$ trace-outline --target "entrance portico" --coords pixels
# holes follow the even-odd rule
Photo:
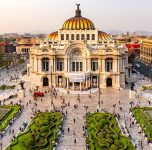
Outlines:
[[[90,74],[80,73],[67,73],[66,76],[66,87],[67,89],[76,90],[87,90],[91,88],[92,86],[93,88],[93,81],[94,83],[93,79],[95,78],[92,78]],[[96,83],[96,88],[98,85],[98,83]]]

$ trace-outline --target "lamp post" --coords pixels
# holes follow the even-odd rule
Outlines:
[[[52,81],[52,64],[51,66],[51,108],[54,112],[54,107],[53,98],[53,94]]]
[[[98,101],[99,109],[101,105],[100,98],[100,68],[99,71],[99,77],[98,81],[99,93],[99,97]]]
[[[1,141],[0,141],[0,150],[2,150],[2,146],[3,142]]]
[[[116,104],[113,105],[114,110],[113,112],[115,115],[115,110]]]
[[[151,82],[152,79],[152,60],[149,67],[149,78]]]

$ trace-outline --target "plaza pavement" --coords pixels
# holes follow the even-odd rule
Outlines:
[[[67,112],[66,119],[65,119],[63,127],[64,131],[64,135],[62,132],[59,142],[59,143],[56,149],[59,150],[84,150],[86,149],[85,142],[85,137],[83,136],[84,132],[83,130],[83,126],[85,122],[85,115],[86,111],[84,107],[84,106],[88,106],[88,112],[96,112],[97,110],[99,93],[97,92],[93,94],[91,94],[91,98],[86,94],[84,94],[80,95],[80,104],[77,99],[77,94],[68,94],[58,93],[57,98],[53,98],[54,104],[56,108],[61,110],[62,103],[61,99],[61,95],[65,97],[65,103],[66,103],[70,102],[70,106],[66,106],[63,110],[63,111],[66,115],[66,110]],[[127,127],[131,136],[132,139],[135,144],[140,149],[139,141],[143,140],[144,150],[151,150],[152,148],[148,145],[147,144],[142,133],[138,133],[138,128],[136,124],[131,129],[129,126],[129,121],[128,121],[130,117],[129,110],[130,107],[129,102],[130,104],[129,95],[129,89],[121,90],[122,91],[111,89],[113,88],[109,88],[105,89],[101,89],[101,101],[103,101],[103,105],[102,103],[100,111],[104,109],[113,113],[114,109],[113,105],[116,104],[115,112],[120,114],[120,124],[124,124],[126,120],[127,124]],[[42,98],[42,102],[41,103],[41,98],[39,98],[35,101],[32,96],[29,92],[30,84],[31,83],[27,81],[25,84],[26,90],[26,97],[22,100],[22,104],[26,107],[25,108],[21,116],[14,123],[10,129],[14,129],[14,135],[16,135],[19,131],[19,129],[23,121],[28,121],[26,122],[30,123],[31,117],[33,114],[32,109],[35,110],[41,109],[39,110],[43,111],[48,110],[50,107],[51,102],[51,98],[49,93],[46,94],[44,98]],[[7,131],[5,136],[1,139],[0,139],[3,143],[3,149],[5,149],[10,142],[11,139],[13,135],[9,135],[9,131]],[[18,98],[17,98],[4,102],[8,105],[12,100],[13,102],[14,103],[19,102]],[[144,106],[148,105],[147,101],[144,99],[140,101],[140,105]],[[134,99],[135,104],[139,102],[139,99]],[[31,105],[30,103],[27,107],[26,105],[29,100],[31,100]],[[78,107],[76,110],[74,107],[75,103],[76,105],[77,103]],[[67,131],[68,127],[71,128],[69,132]],[[37,103],[37,107],[35,107],[34,103]],[[76,122],[72,121],[75,117]],[[118,108],[122,107],[122,111]],[[74,143],[74,139],[76,139],[76,143]],[[15,73],[13,70],[11,74]],[[119,103],[120,100],[120,105]]]

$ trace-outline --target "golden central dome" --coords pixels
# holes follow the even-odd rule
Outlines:
[[[75,17],[73,17],[65,21],[62,27],[62,29],[69,30],[94,30],[95,28],[93,22],[88,19],[81,16],[81,10],[79,9],[79,5],[77,5],[77,8]]]

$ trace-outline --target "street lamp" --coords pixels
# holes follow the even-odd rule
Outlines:
[[[115,115],[115,110],[116,104],[113,105],[114,110],[113,112]]]
[[[149,67],[149,78],[151,82],[152,79],[152,60]]]
[[[51,110],[54,111],[55,107],[54,108],[53,97],[53,90],[52,86],[53,88],[52,83],[52,64],[51,67]]]
[[[0,150],[2,150],[2,146],[3,142],[1,141],[0,141]]]
[[[101,104],[100,99],[100,68],[99,71],[99,76],[98,81],[99,93],[99,97],[98,101],[99,109]]]

